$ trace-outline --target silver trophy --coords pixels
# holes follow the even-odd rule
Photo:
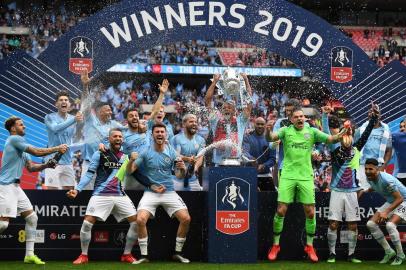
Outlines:
[[[236,102],[236,109],[242,110],[248,106],[248,104],[252,103],[252,99],[251,95],[247,91],[245,82],[244,78],[237,73],[235,69],[229,67],[224,70],[219,81],[218,81],[216,85],[218,88],[218,94],[223,95],[225,100],[232,100]],[[228,157],[223,159],[220,163],[220,165],[225,166],[239,166],[241,163],[241,151],[237,150],[237,157]],[[241,141],[238,145],[233,146],[240,150],[242,145]],[[231,143],[230,134],[227,134],[227,141],[228,139]],[[244,131],[238,131],[239,133]]]
[[[219,81],[218,81],[216,85],[218,89],[218,95],[224,95],[226,101],[231,99],[237,101],[237,108],[240,109],[246,108],[248,104],[252,103],[252,99],[251,95],[247,91],[245,83],[244,78],[237,73],[235,69],[229,67],[224,70]]]

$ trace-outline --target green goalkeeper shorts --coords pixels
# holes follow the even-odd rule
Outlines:
[[[280,202],[288,204],[294,202],[295,196],[296,194],[297,201],[303,204],[315,204],[315,195],[314,184],[313,180],[304,180],[284,179],[280,179],[278,193],[278,202]]]

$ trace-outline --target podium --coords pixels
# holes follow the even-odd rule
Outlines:
[[[205,168],[203,174],[203,181],[205,188],[208,192],[208,262],[215,263],[257,263],[257,173],[254,167],[228,167],[213,167]]]

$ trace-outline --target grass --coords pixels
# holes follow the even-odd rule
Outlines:
[[[175,268],[178,270],[257,270],[267,269],[290,270],[332,270],[374,270],[379,267],[380,270],[391,269],[403,269],[404,265],[399,267],[395,267],[388,265],[380,265],[375,261],[369,261],[358,264],[352,264],[348,262],[339,261],[334,264],[329,264],[325,262],[321,262],[316,264],[311,264],[310,262],[300,261],[282,261],[274,263],[262,262],[255,264],[222,264],[196,263],[187,264],[156,262],[146,264],[136,265],[125,264],[117,262],[91,262],[86,265],[73,266],[71,262],[49,262],[45,265],[27,265],[21,262],[13,261],[0,261],[0,270],[29,270],[33,269],[38,270],[68,270],[72,269],[89,270],[124,270],[128,269],[157,270],[165,270]]]

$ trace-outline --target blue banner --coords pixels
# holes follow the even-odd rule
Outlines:
[[[107,70],[110,72],[138,73],[176,74],[206,75],[211,75],[217,73],[221,74],[228,67],[224,66],[193,65],[162,65],[154,64],[156,65],[138,64],[118,64]],[[274,77],[302,77],[303,73],[301,69],[295,68],[284,68],[272,67],[268,68],[242,67],[234,67],[235,71],[239,73],[245,73],[251,76]]]

